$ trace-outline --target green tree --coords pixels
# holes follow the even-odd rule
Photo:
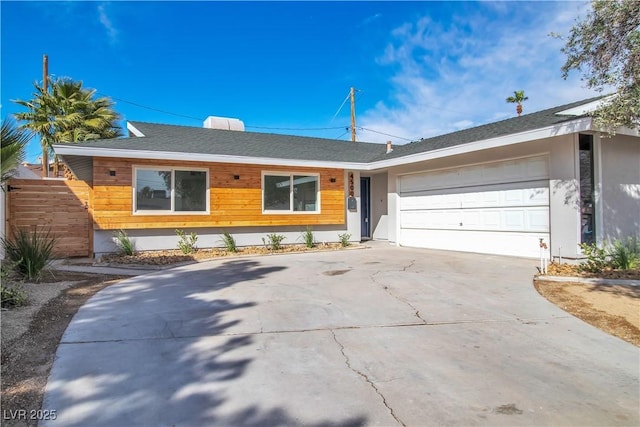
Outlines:
[[[529,99],[528,98],[528,97],[524,95],[524,90],[520,90],[518,91],[514,91],[514,96],[510,96],[506,98],[506,102],[511,103],[516,103],[516,111],[519,117],[521,115],[523,110],[522,103],[523,102]]]
[[[8,119],[2,121],[1,130],[1,146],[0,150],[1,164],[1,182],[3,183],[12,177],[17,167],[24,161],[25,153],[25,147],[30,138],[29,133],[23,129],[15,127],[13,123]]]
[[[52,152],[51,145],[56,144],[101,139],[115,138],[121,135],[121,130],[116,122],[121,118],[113,109],[113,102],[108,98],[95,98],[96,90],[81,87],[84,83],[67,78],[60,78],[55,80],[50,79],[48,85],[51,89],[46,91],[38,83],[34,83],[35,91],[31,101],[15,100],[17,104],[26,107],[28,111],[15,114],[17,119],[25,122],[22,127],[30,130],[39,135],[43,152],[43,170],[47,170],[48,157]]]
[[[594,123],[602,129],[613,134],[618,127],[639,128],[640,121],[640,0],[592,0],[591,10],[587,16],[573,26],[562,50],[568,56],[562,68],[562,74],[565,80],[573,69],[582,73],[582,79],[586,82],[587,86],[600,92],[608,92],[615,87],[615,95],[607,99],[600,108],[593,113]],[[551,35],[562,38],[556,34]]]

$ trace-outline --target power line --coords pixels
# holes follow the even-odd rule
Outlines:
[[[347,126],[347,131],[342,134],[336,138],[334,139],[339,140],[344,136],[350,132],[350,130]]]
[[[331,124],[336,117],[344,106],[347,101],[350,97],[350,93],[347,93],[347,95],[342,103],[332,118],[330,122]]]
[[[361,127],[359,127],[360,129],[387,136],[404,140],[409,141],[416,141],[416,139],[411,139],[399,136],[377,131],[372,129]]]
[[[254,126],[244,126],[247,128],[261,129],[272,130],[331,130],[340,129],[344,128],[344,126],[334,127],[329,127],[307,128],[300,128],[278,127],[274,127]]]
[[[142,108],[162,113],[179,117],[191,119],[200,121],[204,120],[202,118],[198,118],[191,116],[186,115],[167,111],[156,108],[143,105],[135,102],[129,101],[116,97],[104,94],[105,93],[98,93],[99,95],[106,96],[115,100],[136,106]]]

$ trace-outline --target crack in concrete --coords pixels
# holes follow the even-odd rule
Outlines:
[[[427,320],[421,316],[420,311],[412,304],[407,300],[396,295],[392,292],[389,286],[377,280],[375,276],[382,272],[379,270],[374,273],[370,275],[371,281],[381,286],[385,291],[387,293],[392,297],[397,300],[409,306],[414,312],[414,316],[420,319],[423,324],[429,324]],[[415,262],[415,260],[412,260],[411,263],[403,268],[403,271],[406,271],[406,269],[411,267]]]
[[[546,322],[561,319],[569,319],[574,318],[571,316],[560,316],[549,318],[539,318],[523,319],[519,318],[509,319],[485,319],[451,320],[424,322],[424,320],[420,322],[370,325],[360,325],[336,327],[324,328],[317,328],[282,330],[247,332],[187,335],[183,335],[136,338],[107,339],[101,340],[91,340],[61,341],[60,344],[70,345],[77,344],[104,343],[110,343],[130,341],[150,341],[170,339],[189,339],[209,337],[227,337],[278,334],[316,332],[322,332],[338,330],[381,329],[407,327],[424,327],[473,324],[494,323],[510,323],[514,322],[526,325],[532,322]]]
[[[409,265],[403,267],[402,271],[405,272],[414,266],[416,260],[414,259],[410,261]]]
[[[345,360],[345,363],[348,368],[366,381],[373,389],[376,393],[381,398],[384,405],[387,409],[396,422],[404,427],[406,427],[406,424],[400,420],[391,407],[388,403],[385,397],[382,393],[370,379],[367,375],[360,371],[354,368],[351,364],[350,358],[346,355],[344,345],[338,340],[334,330],[332,328],[331,331],[334,340],[339,347],[341,353]]]

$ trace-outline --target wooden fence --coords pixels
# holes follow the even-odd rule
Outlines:
[[[57,257],[92,256],[92,230],[89,210],[91,194],[91,188],[83,181],[13,179],[8,182],[6,198],[6,235],[11,236],[12,230],[20,228],[42,231],[49,228],[56,239],[54,253]]]

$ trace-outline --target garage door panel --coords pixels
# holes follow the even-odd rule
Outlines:
[[[528,257],[538,257],[540,252],[539,243],[540,238],[549,241],[549,233],[515,233],[476,231],[444,230],[402,230],[400,237],[403,245],[407,246],[437,249],[484,253],[503,255],[512,255]]]
[[[411,246],[526,256],[535,255],[540,238],[549,239],[549,207],[548,164],[546,156],[514,160],[410,175],[400,177],[400,244]]]
[[[477,209],[437,210],[423,210],[401,211],[400,218],[402,228],[413,229],[435,229],[493,231],[549,232],[548,207],[535,208],[511,208]]]
[[[400,201],[400,210],[408,210],[446,209],[465,208],[487,208],[503,206],[544,206],[548,204],[549,193],[548,188],[540,187],[535,188],[531,188],[497,191],[477,191],[459,192],[455,194],[431,194],[403,196]]]

